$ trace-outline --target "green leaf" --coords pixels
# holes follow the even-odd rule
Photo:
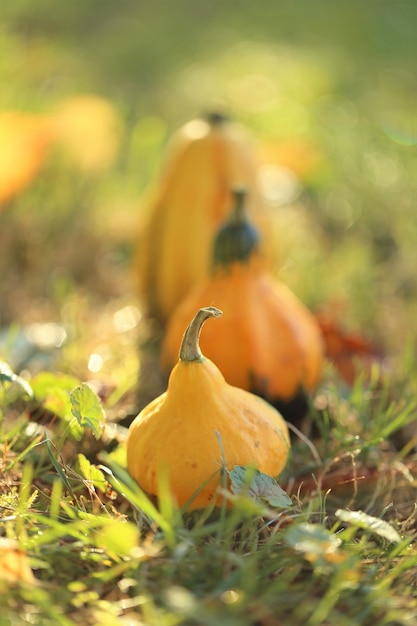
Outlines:
[[[32,379],[31,384],[35,394],[36,399],[43,404],[49,397],[59,391],[67,394],[68,398],[70,393],[80,382],[78,379],[72,376],[64,374],[57,374],[50,372],[41,372]],[[65,416],[60,412],[55,413],[61,417]]]
[[[33,378],[31,382],[36,400],[42,405],[44,409],[59,417],[63,421],[67,422],[71,434],[76,440],[80,440],[83,434],[83,429],[72,415],[71,409],[70,394],[73,389],[79,384],[79,380],[70,375],[56,374],[49,372],[43,372]]]
[[[17,384],[29,397],[33,397],[33,391],[31,386],[26,380],[19,376],[15,374],[6,362],[0,360],[0,382],[7,382]]]
[[[98,489],[103,493],[106,493],[107,489],[107,482],[102,471],[96,466],[90,463],[90,461],[86,458],[84,454],[80,453],[78,455],[78,463],[81,473],[86,480],[90,482]]]
[[[90,428],[95,438],[99,439],[103,433],[105,421],[105,414],[98,396],[88,384],[83,383],[72,391],[70,395],[71,409],[72,414],[76,419],[80,426]]]
[[[373,533],[383,538],[392,543],[400,543],[402,540],[398,532],[387,522],[378,518],[369,515],[361,511],[353,511],[338,509],[336,513],[337,518],[341,521],[363,529]]]
[[[256,469],[249,467],[236,465],[229,473],[229,477],[231,482],[231,489],[233,493],[246,495],[253,500],[262,504],[266,503],[273,507],[280,508],[286,508],[292,505],[292,500],[280,486],[275,479],[263,473]]]

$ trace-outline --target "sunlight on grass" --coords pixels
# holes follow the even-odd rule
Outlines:
[[[0,626],[315,626],[411,626],[416,620],[417,355],[417,222],[415,218],[416,143],[415,9],[412,2],[369,4],[356,0],[338,6],[326,0],[309,3],[230,3],[134,3],[63,3],[57,12],[48,0],[4,3],[0,35],[0,426]],[[148,496],[126,471],[126,430],[139,409],[163,390],[167,381],[158,374],[156,347],[162,330],[147,317],[138,296],[133,259],[148,197],[161,173],[166,143],[181,124],[213,109],[226,111],[248,133],[257,162],[259,189],[269,214],[278,259],[274,271],[315,314],[331,321],[347,365],[329,357],[301,428],[292,428],[290,460],[277,481],[242,466],[222,473],[224,505],[187,514],[176,506],[166,474],[159,475],[159,502]],[[345,349],[359,339],[363,352]]]
[[[413,541],[415,534],[415,513],[411,504],[400,518],[389,514],[400,502],[405,475],[399,472],[390,490],[374,501],[372,513],[355,510],[333,508],[333,489],[338,503],[339,479],[344,485],[346,478],[335,477],[334,489],[324,485],[320,470],[327,467],[328,479],[332,478],[332,467],[342,455],[356,457],[358,480],[365,460],[375,463],[382,453],[388,471],[394,471],[397,455],[394,449],[385,453],[387,424],[391,433],[405,425],[416,407],[404,400],[398,408],[387,393],[376,386],[367,391],[359,381],[349,396],[340,401],[341,414],[336,406],[328,409],[339,422],[325,433],[320,441],[316,440],[323,466],[312,470],[319,478],[307,489],[307,473],[287,505],[281,495],[282,508],[249,504],[246,495],[238,496],[231,512],[196,512],[186,517],[174,507],[165,477],[161,476],[161,500],[157,508],[121,466],[101,451],[97,472],[84,454],[80,475],[63,464],[49,443],[49,454],[33,455],[34,448],[25,441],[25,422],[7,455],[17,455],[11,471],[19,472],[19,490],[11,483],[0,498],[4,528],[9,539],[18,541],[19,549],[28,556],[34,576],[33,582],[17,582],[13,593],[1,601],[6,615],[12,611],[11,598],[29,601],[33,609],[42,613],[44,624],[76,625],[80,610],[87,624],[107,609],[107,585],[113,588],[106,623],[122,626],[124,615],[148,624],[204,623],[251,624],[270,615],[291,616],[291,623],[317,625],[327,622],[375,624],[406,623],[415,608],[412,598],[398,606],[402,586],[417,564]],[[285,474],[307,467],[303,439],[294,443],[291,462]],[[366,426],[360,438],[349,435],[359,425],[364,418]],[[67,607],[65,621],[55,621],[62,605]],[[410,487],[414,484],[412,459],[408,460]],[[362,486],[360,481],[355,495],[360,505]],[[78,582],[67,583],[68,575]],[[305,455],[301,466],[298,455]],[[84,443],[75,444],[83,451]],[[382,473],[376,481],[385,480]]]

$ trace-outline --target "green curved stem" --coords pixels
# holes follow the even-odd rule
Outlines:
[[[222,311],[214,307],[204,307],[198,311],[188,326],[183,336],[179,356],[180,360],[186,362],[201,361],[205,358],[200,349],[199,343],[199,339],[202,327],[205,321],[211,317],[219,317],[222,315]]]

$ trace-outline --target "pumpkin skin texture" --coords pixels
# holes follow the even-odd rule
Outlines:
[[[236,216],[218,232],[222,238],[214,243],[215,261],[211,275],[194,287],[183,300],[171,316],[164,335],[161,348],[161,369],[166,372],[170,369],[177,353],[185,320],[190,319],[190,313],[208,302],[222,310],[224,315],[217,324],[208,326],[201,340],[201,346],[204,354],[218,365],[228,383],[243,388],[264,398],[281,411],[285,418],[296,423],[302,419],[308,406],[308,394],[317,384],[321,375],[324,357],[322,334],[314,316],[285,284],[276,279],[260,259],[257,251],[259,243],[254,236],[250,247],[245,233],[243,254],[240,244],[243,239],[237,235],[234,248],[228,240],[229,228],[234,222],[235,238],[239,222],[246,229],[244,216],[236,220]],[[242,202],[242,197],[238,197],[236,202]]]
[[[170,489],[178,505],[182,507],[188,502],[187,510],[203,508],[213,503],[219,504],[222,498],[215,493],[221,483],[220,472],[222,465],[222,446],[227,469],[231,469],[236,465],[252,466],[273,477],[277,476],[286,464],[290,445],[287,425],[280,413],[259,397],[228,384],[215,364],[203,356],[198,346],[198,338],[201,327],[207,318],[221,314],[218,309],[207,307],[199,310],[184,335],[179,360],[172,370],[166,391],[144,408],[130,426],[127,441],[127,461],[129,473],[134,477],[144,491],[152,495],[158,496],[158,474],[164,469],[168,471]],[[195,492],[204,484],[202,490],[195,496]],[[188,339],[188,347],[183,349]],[[221,444],[216,433],[221,437]]]
[[[249,142],[239,128],[220,115],[212,114],[206,119],[195,119],[182,126],[174,135],[167,149],[165,162],[160,179],[147,203],[144,222],[140,228],[136,249],[134,268],[137,290],[145,312],[163,326],[175,307],[193,285],[209,272],[212,240],[218,227],[226,218],[229,211],[230,187],[237,184],[245,185],[251,192],[253,200],[251,210],[254,221],[269,242],[270,220],[257,188],[255,163]],[[272,259],[272,246],[268,244],[269,253]]]

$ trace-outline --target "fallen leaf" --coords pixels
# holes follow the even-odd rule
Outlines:
[[[362,511],[354,511],[338,509],[335,514],[338,519],[344,522],[368,531],[381,537],[392,543],[401,543],[401,537],[394,527],[386,521],[367,514]]]
[[[231,490],[236,494],[246,494],[250,498],[255,501],[262,504],[266,503],[273,507],[282,508],[286,508],[292,505],[292,500],[287,494],[279,485],[275,479],[253,468],[242,466],[236,466],[229,472],[229,476],[231,483]]]
[[[374,364],[384,365],[385,357],[381,349],[368,339],[361,335],[359,332],[347,331],[336,321],[329,314],[323,313],[315,316],[321,330],[324,342],[326,358],[333,364],[341,378],[349,385],[352,386],[360,369],[369,374]]]

